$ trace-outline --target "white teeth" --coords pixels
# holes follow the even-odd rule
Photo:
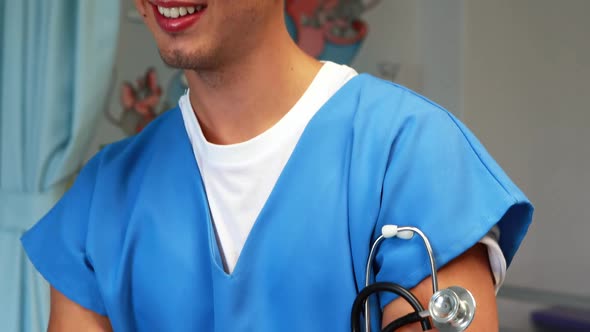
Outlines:
[[[199,6],[191,7],[174,7],[170,8],[158,6],[158,10],[160,14],[168,18],[176,18],[184,16],[188,14],[192,14],[196,12],[198,12],[205,8],[205,6],[203,5],[197,5]]]

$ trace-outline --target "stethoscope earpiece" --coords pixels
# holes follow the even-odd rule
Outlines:
[[[389,224],[388,225],[384,225],[382,228],[382,236],[385,238],[389,238],[396,237],[402,239],[408,240],[413,238],[414,234],[415,233],[411,230],[402,230],[408,228],[404,226],[401,231],[397,225],[393,225]]]

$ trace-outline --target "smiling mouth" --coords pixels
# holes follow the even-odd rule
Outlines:
[[[196,5],[194,6],[186,6],[172,7],[156,6],[159,13],[166,18],[171,19],[182,17],[189,15],[197,14],[203,11],[208,6],[204,5]]]
[[[188,29],[199,21],[201,17],[207,9],[207,4],[189,4],[185,2],[178,1],[168,2],[161,2],[155,1],[152,5],[157,22],[161,29],[172,34],[178,34]]]

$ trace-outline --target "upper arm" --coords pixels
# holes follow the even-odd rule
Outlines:
[[[86,309],[69,299],[51,286],[51,305],[48,332],[75,332],[79,331],[96,332],[109,332],[113,330],[107,317],[98,314],[90,310]]]
[[[474,320],[467,331],[498,331],[497,309],[493,277],[490,270],[487,249],[484,244],[478,244],[453,260],[439,271],[438,276],[440,289],[456,285],[468,289],[473,295],[476,301],[476,311]],[[383,326],[404,315],[413,311],[410,305],[401,298],[398,298],[385,306],[383,314]],[[432,293],[432,282],[430,276],[419,283],[412,291],[417,297],[426,309]],[[403,332],[422,331],[420,324],[416,323],[399,330]]]
[[[449,114],[438,109],[430,109],[423,103],[416,103],[415,109],[399,127],[395,129],[396,134],[390,153],[383,179],[379,214],[371,239],[377,239],[379,230],[385,225],[413,226],[421,230],[428,238],[438,266],[444,267],[441,271],[441,287],[445,287],[444,280],[470,288],[480,288],[483,274],[489,282],[490,294],[493,294],[493,282],[489,267],[489,259],[483,246],[475,246],[482,249],[471,249],[496,225],[500,230],[499,245],[508,265],[522,240],[532,219],[532,206],[528,200],[494,161],[477,139],[457,120]],[[422,282],[430,273],[429,257],[419,236],[408,240],[393,238],[383,242],[375,256],[374,272],[376,282],[394,282],[409,289],[429,282]],[[392,294],[384,293],[377,298],[382,309],[396,297]],[[477,264],[472,253],[483,249],[479,270],[471,266]],[[361,265],[358,270],[365,271]]]
[[[438,266],[442,267],[439,278],[441,288],[458,284],[474,292],[479,306],[474,330],[497,330],[494,287],[485,248],[476,244],[496,225],[500,230],[499,246],[509,266],[532,220],[533,207],[525,196],[509,178],[470,131],[454,116],[422,98],[408,92],[402,95],[397,105],[383,105],[384,113],[377,106],[371,115],[382,121],[368,124],[362,128],[380,129],[383,123],[391,125],[371,144],[360,144],[359,160],[365,157],[371,160],[354,167],[355,174],[368,174],[360,178],[371,190],[379,205],[351,205],[351,242],[358,290],[364,287],[366,262],[372,245],[385,225],[412,226],[421,230],[428,238]],[[420,298],[427,304],[431,294],[429,257],[419,236],[409,239],[392,238],[382,242],[374,256],[373,273],[375,282],[393,282],[421,294]],[[378,307],[385,310],[385,319],[390,321],[411,311],[394,293],[379,293],[375,304],[372,325],[377,327]],[[368,212],[352,210],[357,206],[375,208],[375,222],[367,223]],[[395,112],[387,112],[390,107],[395,107]],[[366,197],[357,196],[362,203]],[[378,183],[376,189],[370,186]]]

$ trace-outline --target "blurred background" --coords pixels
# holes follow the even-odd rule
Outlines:
[[[420,92],[461,118],[536,206],[534,222],[510,269],[498,299],[501,331],[590,331],[590,288],[587,275],[590,271],[590,213],[587,209],[590,199],[590,108],[588,101],[590,94],[590,0],[381,0],[328,0],[323,8],[320,0],[287,0],[288,28],[301,47],[318,58],[349,64],[360,72],[368,72]],[[20,247],[19,237],[56,202],[82,165],[103,146],[138,132],[150,121],[175,104],[186,84],[180,72],[163,64],[149,32],[138,17],[131,0],[0,0],[0,332],[44,331],[48,315],[48,287],[34,271]],[[327,27],[332,19],[345,22],[337,28]]]

